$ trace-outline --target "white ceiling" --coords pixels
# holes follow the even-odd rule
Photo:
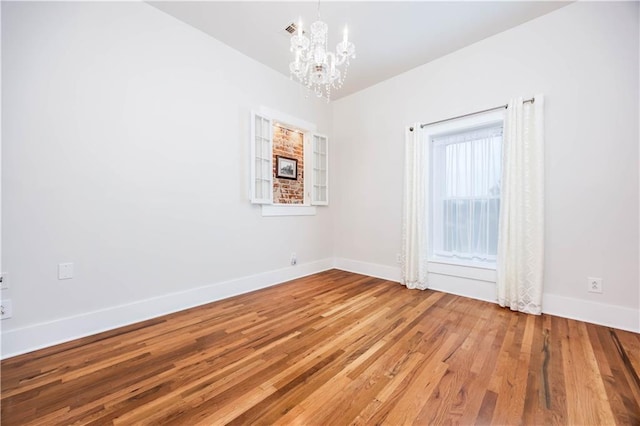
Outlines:
[[[340,42],[345,24],[349,29],[349,38],[356,46],[356,59],[352,61],[343,89],[332,91],[332,98],[336,99],[358,91],[471,44],[567,5],[565,1],[501,1],[495,2],[473,1],[464,2],[412,1],[408,2],[392,1],[323,2],[319,3],[321,17],[329,26],[329,42],[331,47]],[[289,35],[283,29],[301,17],[304,28],[317,18],[318,2],[265,2],[173,1],[151,1],[151,5],[208,34],[250,57],[288,76],[288,66],[292,58],[289,48]]]

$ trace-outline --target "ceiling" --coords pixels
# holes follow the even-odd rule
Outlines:
[[[562,1],[506,1],[488,2],[480,1],[452,2],[436,1],[382,2],[378,1],[320,2],[320,16],[329,26],[329,45],[333,48],[341,39],[345,24],[349,29],[349,40],[355,44],[357,57],[351,63],[344,87],[332,91],[332,98],[337,99],[370,86],[464,47],[555,10],[570,3]],[[293,59],[289,49],[289,34],[283,30],[301,17],[304,28],[317,18],[318,2],[273,2],[167,1],[151,1],[151,5],[204,32],[250,57],[288,76],[288,65]]]

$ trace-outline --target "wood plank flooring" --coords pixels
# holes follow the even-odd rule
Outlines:
[[[3,425],[56,424],[204,424],[325,425],[405,424],[590,425],[640,425],[640,335],[553,316],[532,316],[511,312],[496,305],[433,291],[409,290],[394,282],[333,270],[277,286],[1,361],[1,420]]]

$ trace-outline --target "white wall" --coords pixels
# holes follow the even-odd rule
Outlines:
[[[638,173],[639,14],[637,2],[613,3],[579,2],[480,42],[333,103],[333,143],[333,192],[335,253],[339,264],[361,272],[374,271],[392,278],[398,275],[396,255],[400,250],[404,127],[416,122],[429,122],[504,104],[512,97],[545,94],[546,148],[545,311],[640,331],[638,252],[639,248]],[[474,297],[495,299],[495,285],[433,275],[437,286]],[[587,293],[586,280],[588,276],[604,278],[604,292],[600,295]]]
[[[11,289],[2,291],[2,298],[13,301],[13,318],[2,321],[2,352],[5,356],[223,297],[330,267],[332,251],[330,207],[318,209],[317,216],[291,217],[262,217],[260,208],[248,203],[249,110],[262,105],[316,124],[323,134],[331,131],[330,107],[322,101],[306,97],[303,89],[285,77],[145,3],[131,2],[49,3],[3,2],[2,9],[2,151],[2,266],[10,275]],[[57,280],[57,263],[74,262],[75,278],[63,281]],[[295,250],[300,265],[289,267],[289,257]]]

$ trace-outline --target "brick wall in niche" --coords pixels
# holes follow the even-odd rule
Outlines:
[[[273,199],[275,204],[304,204],[304,176],[303,135],[298,131],[275,125],[273,127],[273,186]],[[277,156],[282,156],[297,159],[297,179],[295,180],[276,178]]]

